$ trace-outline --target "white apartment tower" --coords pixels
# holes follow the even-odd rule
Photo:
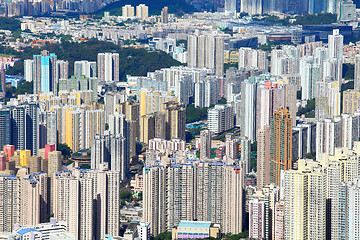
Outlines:
[[[231,129],[234,128],[234,120],[235,122],[234,113],[234,109],[232,106],[228,105],[215,105],[215,107],[208,110],[208,129],[212,132],[217,133],[215,134],[220,133]]]
[[[99,81],[104,81],[108,82],[109,81],[113,81],[118,82],[119,80],[119,54],[117,53],[99,53],[97,58],[98,78]]]

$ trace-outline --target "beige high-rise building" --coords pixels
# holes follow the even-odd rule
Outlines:
[[[347,90],[343,92],[343,108],[342,113],[350,114],[354,114],[354,112],[360,109],[360,91],[351,90]]]
[[[144,171],[144,184],[143,189],[144,193],[143,220],[150,223],[152,227],[151,231],[154,236],[171,228],[182,220],[192,220],[216,222],[221,224],[222,233],[232,233],[234,234],[242,232],[242,208],[244,180],[244,170],[243,163],[239,166],[230,166],[220,162],[195,161],[190,163],[182,161],[181,159],[177,159],[166,165],[160,164],[156,161],[148,164]]]
[[[130,5],[126,5],[122,7],[122,17],[125,18],[129,18],[134,17],[135,12],[134,11],[134,7]]]
[[[291,170],[285,171],[285,187],[284,191],[285,211],[285,239],[313,239],[316,235],[316,239],[326,239],[326,174],[319,166],[317,162],[310,160],[299,160],[298,170]]]
[[[280,240],[284,240],[284,201],[280,201],[276,203],[274,212],[273,231],[273,239]]]
[[[48,200],[47,199],[47,174],[43,173],[30,174],[28,178],[24,178],[20,180],[20,224],[25,225],[35,225],[40,223],[46,221],[47,205]]]
[[[136,139],[140,139],[140,126],[139,115],[140,107],[139,103],[137,103],[128,101],[119,105],[119,112],[126,115],[125,116],[127,121],[129,122],[130,126],[130,139],[129,143],[130,153],[130,158],[132,158],[136,156]]]
[[[155,138],[155,116],[153,115],[144,115],[140,117],[140,141],[147,144],[151,139]]]
[[[142,19],[147,19],[148,17],[148,6],[144,5],[146,4],[141,4],[137,6],[136,7],[136,17]]]
[[[244,197],[243,198],[244,178],[244,166],[224,166],[223,187],[223,192],[222,190],[223,198],[223,209],[222,232],[236,234],[242,232],[243,222],[242,224],[243,212],[243,206],[242,202]]]
[[[139,101],[140,105],[140,116],[142,116],[147,114],[151,114],[162,111],[164,103],[174,101],[172,102],[177,102],[177,97],[173,96],[168,92],[153,91],[152,89],[147,90],[143,88],[140,92],[140,97]]]
[[[172,101],[168,102],[167,102],[162,105],[162,111],[165,115],[166,125],[166,129],[165,131],[167,140],[176,139],[186,140],[185,139],[185,132],[186,114],[186,110],[182,104]]]
[[[47,208],[47,175],[44,173],[35,173],[37,174],[26,175],[17,177],[12,175],[8,176],[0,176],[0,231],[12,232],[14,224],[19,223],[23,225],[35,225],[46,220]]]
[[[63,157],[60,151],[53,151],[48,153],[47,166],[48,164],[47,172],[50,179],[49,180],[49,185],[51,190],[53,190],[52,189],[54,185],[54,174],[62,170],[63,161]],[[54,191],[51,191],[51,192],[50,197],[50,212],[53,213],[54,205],[54,201],[55,197],[54,195]]]
[[[99,170],[77,170],[60,172],[55,174],[54,185],[54,215],[56,219],[67,221],[69,224],[68,231],[74,235],[78,239],[101,239],[106,234],[114,236],[118,236],[120,227],[120,177],[119,172],[107,170],[107,164],[102,164]]]
[[[31,156],[30,158],[29,156],[28,162],[29,172],[32,173],[40,172],[41,170],[41,166],[42,158],[39,156]]]
[[[103,134],[105,130],[105,111],[103,110],[87,110],[89,111],[85,111],[85,138],[86,136],[85,143],[85,148],[88,149],[91,147],[91,143],[95,135],[99,134]]]
[[[326,195],[329,206],[330,206],[328,210],[330,214],[331,218],[331,239],[341,239],[339,235],[340,230],[339,228],[341,224],[339,222],[340,218],[339,216],[340,196],[339,189],[342,182],[351,182],[359,176],[359,165],[358,156],[360,152],[360,142],[354,142],[353,150],[349,150],[348,148],[335,148],[334,155],[330,155],[325,153],[321,153],[318,158],[319,161],[326,170],[327,191]]]
[[[297,101],[297,86],[295,85],[286,84],[285,87],[285,107],[289,109],[291,119],[296,119],[297,107],[296,105]],[[296,121],[293,121],[291,125],[296,126]]]
[[[266,185],[270,184],[270,147],[271,143],[270,138],[270,126],[265,126],[264,129],[259,129],[257,135],[257,189],[259,190],[266,186]]]

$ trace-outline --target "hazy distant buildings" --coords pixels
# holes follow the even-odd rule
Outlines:
[[[162,9],[161,14],[161,23],[166,24],[167,24],[169,20],[168,17],[169,19],[168,14],[168,7],[166,6]]]

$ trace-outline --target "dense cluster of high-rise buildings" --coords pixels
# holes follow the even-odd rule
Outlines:
[[[240,12],[255,15],[275,13],[298,14],[328,12],[337,13],[341,22],[353,15],[342,15],[354,7],[352,1],[245,0],[205,1],[187,1],[200,9],[223,8],[223,13],[197,13],[184,18],[175,18],[165,6],[159,16],[151,18],[145,5],[122,7],[122,17],[112,17],[108,12],[95,24],[122,22],[117,30],[101,30],[102,40],[124,44],[124,40],[150,40],[146,44],[138,43],[123,46],[136,48],[145,47],[152,52],[160,50],[182,60],[183,65],[159,68],[141,76],[131,76],[121,71],[122,52],[97,52],[93,59],[59,59],[57,55],[44,50],[24,62],[24,83],[33,86],[33,93],[16,94],[16,99],[6,88],[6,64],[0,65],[0,239],[139,239],[147,240],[171,230],[173,239],[220,238],[234,234],[247,234],[250,239],[358,239],[360,230],[360,157],[360,54],[350,54],[344,40],[347,28],[340,24],[326,25],[327,30],[321,32],[324,42],[297,26],[288,33],[263,34],[268,28],[243,27],[252,17],[234,18]],[[22,27],[34,32],[43,20],[23,21]],[[344,65],[346,57],[354,63],[354,80],[343,77],[351,65]],[[41,6],[62,4],[67,10],[74,2],[45,2]],[[99,32],[89,27],[87,38],[100,37]],[[276,44],[257,48],[258,43],[277,40]],[[70,20],[57,27],[70,31]],[[76,2],[76,7],[84,10],[86,2]],[[95,3],[90,5],[102,6],[109,2]],[[9,7],[13,4],[8,2],[0,5]],[[126,74],[126,82],[121,81]]]

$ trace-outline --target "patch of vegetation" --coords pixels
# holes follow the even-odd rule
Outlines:
[[[251,170],[255,171],[256,173],[257,169],[257,143],[255,140],[252,144],[251,142],[251,149],[250,162],[250,166]]]
[[[134,199],[133,198],[131,191],[121,190],[120,193],[120,199],[126,201],[130,202]]]
[[[24,81],[20,84],[19,84],[17,88],[13,87],[7,88],[6,91],[6,97],[10,99],[11,98],[16,97],[19,95],[27,93],[32,94],[33,92],[33,82],[30,82]]]
[[[168,231],[161,233],[155,237],[154,236],[154,240],[171,240],[172,238],[172,233]]]
[[[242,238],[248,238],[248,232],[247,230],[241,233],[237,234],[230,235],[232,234],[226,234],[225,239],[230,240],[238,240]]]
[[[312,152],[305,154],[305,158],[310,159],[316,160],[316,152]]]
[[[354,81],[348,81],[347,83],[343,84],[342,84],[341,88],[341,92],[343,92],[350,89],[354,89]]]
[[[233,133],[239,129],[233,128],[235,129],[232,129],[221,134],[213,138],[213,140],[219,140],[223,142],[225,142],[225,138],[226,134],[231,133]]]
[[[194,7],[188,4],[183,0],[120,0],[109,4],[103,8],[95,12],[96,15],[101,15],[101,17],[105,11],[110,12],[110,15],[118,16],[122,16],[122,6],[129,4],[135,7],[140,4],[146,4],[149,8],[149,15],[160,15],[163,7],[166,6],[168,7],[168,12],[175,14],[180,16],[186,13],[191,13],[197,11]]]
[[[71,155],[71,151],[70,147],[66,144],[64,144],[60,143],[59,145],[58,143],[57,149],[58,151],[62,151],[61,152],[64,157],[64,159],[68,159]]]
[[[11,75],[24,75],[24,63],[23,61],[19,61],[15,63],[13,67],[9,67],[6,71],[6,74]]]
[[[21,28],[21,22],[15,18],[13,17],[0,17],[0,29],[7,30],[9,30],[13,32],[15,31],[19,31]]]
[[[296,20],[294,24],[299,25],[310,25],[327,24],[336,23],[337,21],[337,16],[336,14],[326,13],[323,13],[319,14],[308,14],[301,16],[296,16]]]
[[[267,52],[271,52],[272,48],[275,47],[280,47],[284,45],[295,45],[292,42],[287,40],[283,41],[277,40],[273,40],[275,41],[269,41],[267,44],[263,45],[260,46],[259,49]]]
[[[308,100],[306,105],[305,108],[301,107],[299,107],[297,114],[297,116],[301,116],[301,115],[305,114],[305,117],[310,118],[314,118],[315,116],[315,98]]]
[[[177,40],[176,43],[177,46],[180,46],[182,43],[185,47],[186,49],[187,46],[187,40]]]
[[[190,123],[195,122],[202,120],[206,120],[208,115],[208,108],[199,108],[198,106],[196,109],[194,104],[189,104],[186,108],[186,123]]]
[[[300,89],[298,92],[297,90],[297,99],[300,100],[301,100],[301,97],[302,93]]]
[[[69,61],[69,74],[72,75],[75,61],[83,60],[96,61],[98,53],[107,52],[119,53],[120,75],[120,80],[125,81],[127,75],[142,76],[146,76],[147,72],[151,72],[162,68],[166,68],[172,66],[178,66],[182,64],[175,60],[169,55],[163,52],[149,52],[144,49],[124,48],[109,42],[105,42],[96,40],[89,40],[88,42],[76,43],[66,41],[61,43],[47,44],[40,49],[34,48],[25,48],[23,52],[10,51],[8,48],[4,49],[0,49],[0,53],[9,54],[9,51],[14,56],[19,58],[22,60],[17,67],[18,71],[12,70],[13,75],[22,74],[19,69],[23,69],[23,59],[32,59],[34,55],[40,54],[41,50],[47,50],[51,53],[55,53],[58,59]]]
[[[342,77],[346,80],[353,80],[354,78],[354,65],[349,63],[345,63],[347,64],[343,64],[343,73]]]
[[[229,68],[234,67],[234,68],[238,68],[238,65],[240,64],[236,63],[225,63],[224,66],[224,72],[226,72]]]

